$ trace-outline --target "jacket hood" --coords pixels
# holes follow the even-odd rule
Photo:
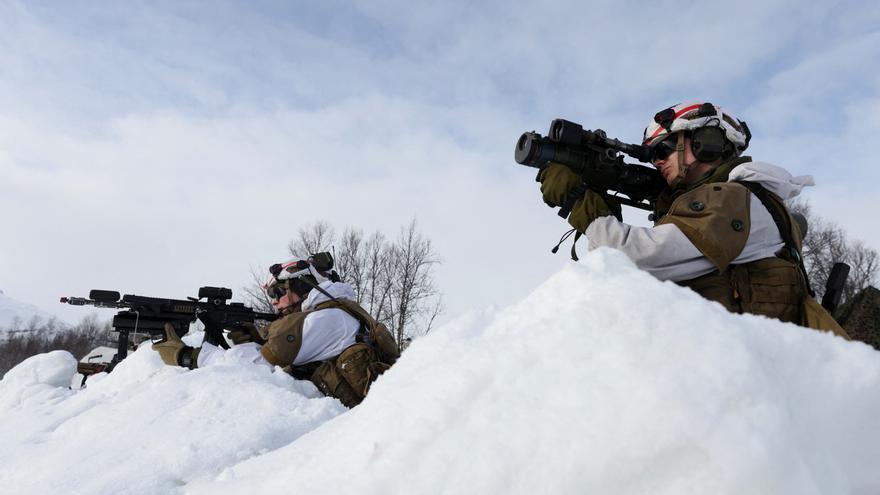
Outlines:
[[[742,180],[759,183],[766,189],[774,193],[783,200],[787,200],[799,195],[803,188],[816,185],[811,175],[793,176],[786,169],[764,162],[746,162],[734,168],[729,175],[728,181]]]
[[[342,282],[338,282],[324,281],[317,286],[322,289],[335,298],[340,299],[345,299],[354,301],[355,297],[353,289],[349,284]],[[302,305],[303,311],[312,309],[322,303],[331,300],[324,293],[316,289],[312,289],[307,295]]]

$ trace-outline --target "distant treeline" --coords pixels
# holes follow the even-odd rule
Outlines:
[[[80,323],[72,327],[58,323],[55,319],[47,320],[35,317],[26,322],[15,320],[8,329],[0,332],[0,377],[23,360],[31,356],[55,350],[67,350],[79,360],[96,347],[104,345],[115,346],[115,339],[110,332],[110,321],[99,322],[97,315],[93,314],[83,319]]]

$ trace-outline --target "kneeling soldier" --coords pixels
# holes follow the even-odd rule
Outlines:
[[[356,303],[352,286],[340,281],[335,273],[331,271],[332,261],[328,253],[321,253],[304,260],[293,260],[270,267],[271,276],[264,287],[277,311],[284,316],[269,325],[265,339],[252,327],[231,329],[230,336],[236,345],[227,351],[208,342],[197,348],[188,347],[166,326],[167,341],[152,345],[167,364],[184,366],[189,368],[202,367],[233,357],[240,360],[282,367],[298,379],[309,379],[326,395],[338,398],[346,406],[353,407],[364,399],[372,382],[399,358],[399,351],[389,331]],[[203,320],[206,326],[218,323]]]

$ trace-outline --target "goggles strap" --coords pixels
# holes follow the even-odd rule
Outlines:
[[[678,175],[671,186],[674,189],[681,187],[691,167],[700,160],[695,159],[689,163],[685,162],[685,132],[679,132],[676,148],[678,156],[677,160],[678,162]]]

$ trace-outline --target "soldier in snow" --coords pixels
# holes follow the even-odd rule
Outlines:
[[[332,259],[327,252],[305,260],[297,259],[270,267],[271,274],[264,288],[281,317],[269,325],[264,338],[253,325],[230,329],[230,337],[236,346],[226,350],[206,340],[201,347],[194,348],[184,345],[170,326],[166,324],[166,341],[152,345],[166,364],[193,368],[207,366],[230,357],[243,361],[282,367],[298,379],[309,379],[326,395],[338,398],[346,406],[353,407],[364,399],[372,382],[398,358],[399,352],[389,331],[356,303],[352,286],[341,281],[332,269]],[[219,322],[206,321],[207,313],[200,316],[206,327],[223,325]]]
[[[742,156],[752,137],[747,125],[720,107],[706,102],[694,102],[675,105],[658,112],[645,130],[643,144],[651,148],[652,164],[658,169],[668,185],[656,202],[653,227],[637,227],[619,221],[601,195],[589,190],[575,203],[567,222],[588,238],[588,249],[604,246],[621,250],[640,267],[662,280],[672,280],[737,313],[748,312],[829,331],[845,337],[845,332],[813,298],[801,258],[801,228],[793,219],[783,202],[798,195],[804,187],[814,185],[811,176],[793,176],[783,168]],[[542,196],[549,205],[563,205],[568,194],[582,179],[562,164],[551,164],[540,175]]]

